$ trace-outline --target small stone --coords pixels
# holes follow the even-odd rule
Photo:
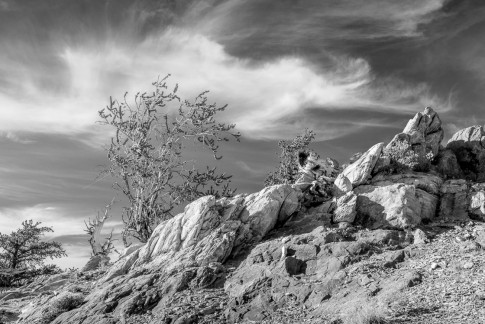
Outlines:
[[[431,270],[434,270],[438,268],[439,266],[439,264],[435,262],[431,263],[431,267],[430,265]]]
[[[350,223],[346,222],[341,222],[339,223],[338,224],[338,228],[340,229],[344,229],[348,228],[352,226]]]
[[[281,260],[284,260],[286,258],[287,254],[287,250],[286,246],[282,246]]]
[[[468,262],[464,263],[462,267],[465,269],[469,269],[473,268],[474,264],[471,262]]]
[[[371,283],[372,282],[373,282],[372,278],[368,275],[361,275],[358,280],[358,281],[361,286],[365,286]]]
[[[425,232],[420,229],[416,229],[413,233],[414,240],[414,244],[419,245],[425,244],[429,242],[429,238],[427,236]]]
[[[290,242],[290,237],[284,237],[281,241],[283,244],[288,242],[289,240]]]
[[[455,236],[455,241],[458,242],[464,242],[465,240],[465,239],[459,236],[457,236],[456,238]]]

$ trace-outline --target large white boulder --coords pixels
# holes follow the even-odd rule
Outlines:
[[[375,165],[378,159],[381,154],[384,147],[384,143],[379,143],[371,147],[367,152],[366,152],[356,161],[348,166],[342,173],[342,180],[344,176],[348,179],[354,188],[364,183],[368,180]],[[344,191],[347,189],[343,186],[340,190]]]
[[[433,211],[423,208],[423,205],[429,204],[429,201],[432,201],[434,196],[416,188],[415,186],[401,183],[381,186],[364,185],[353,190],[357,196],[357,218],[366,225],[372,228],[400,228],[402,229],[415,227],[421,223],[422,219],[432,217]],[[434,208],[436,208],[436,202],[434,202]],[[426,201],[422,200],[425,196]]]

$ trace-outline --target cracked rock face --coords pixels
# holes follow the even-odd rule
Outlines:
[[[338,163],[331,159],[321,159],[314,153],[300,155],[299,164],[301,175],[297,185],[274,185],[255,193],[220,199],[210,196],[203,197],[187,205],[184,211],[173,218],[159,224],[147,243],[130,247],[96,284],[86,291],[82,306],[63,313],[52,322],[56,324],[139,323],[125,320],[140,314],[178,313],[177,317],[165,316],[163,320],[153,316],[151,323],[191,323],[206,315],[225,310],[220,323],[247,321],[260,322],[270,313],[293,302],[300,310],[309,309],[316,316],[334,315],[343,318],[361,313],[362,304],[375,309],[391,304],[397,294],[420,282],[422,275],[414,271],[414,265],[400,271],[400,266],[420,250],[433,243],[433,229],[426,230],[426,224],[441,223],[445,220],[462,223],[472,220],[485,221],[485,184],[470,181],[485,178],[485,132],[481,126],[473,126],[456,133],[445,148],[440,148],[443,132],[440,118],[430,107],[409,121],[403,132],[393,138],[407,141],[415,152],[422,154],[431,152],[436,156],[435,169],[427,173],[407,171],[396,174],[375,171],[385,164],[382,153],[384,143],[377,144],[361,155],[341,173]],[[54,298],[41,295],[36,304],[24,309],[20,323],[34,323]],[[207,306],[206,290],[199,298],[198,313],[193,313],[193,292],[215,288],[224,302]],[[477,242],[469,248],[485,247],[484,228],[474,234]],[[54,282],[44,282],[45,289],[56,289],[66,283],[66,277]],[[9,293],[3,299],[25,297]],[[171,306],[176,299],[179,303],[176,310]],[[42,293],[35,288],[31,293]]]
[[[286,222],[299,208],[304,195],[302,189],[310,185],[277,185],[265,188],[259,192],[248,195],[239,195],[232,198],[216,199],[212,196],[203,197],[187,205],[183,212],[159,225],[145,245],[135,248],[114,264],[107,274],[98,283],[100,287],[87,296],[84,305],[74,311],[65,313],[53,323],[113,323],[124,317],[148,308],[163,308],[173,295],[190,287],[205,287],[215,282],[223,275],[224,271],[220,264],[249,246],[258,242],[272,229]],[[297,265],[288,263],[286,267],[295,271]]]
[[[384,147],[384,143],[379,143],[371,147],[367,152],[366,152],[356,161],[350,165],[342,172],[342,176],[347,178],[354,188],[364,183],[369,179],[377,161],[381,154]],[[336,185],[342,183],[342,187],[340,188],[343,192],[347,192],[348,190],[346,183],[349,183],[344,179],[342,179],[341,182],[337,182]]]

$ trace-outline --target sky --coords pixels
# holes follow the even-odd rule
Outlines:
[[[208,89],[210,101],[229,106],[219,117],[221,121],[235,123],[242,136],[240,143],[231,142],[221,147],[223,158],[217,165],[221,170],[233,175],[232,184],[241,192],[254,192],[262,188],[265,177],[277,164],[277,141],[290,139],[308,127],[318,134],[312,147],[322,156],[334,157],[344,164],[353,153],[365,150],[377,142],[386,142],[403,129],[408,119],[426,106],[431,106],[441,115],[447,138],[461,128],[485,123],[485,2],[474,0],[168,0],[0,0],[0,233],[9,233],[27,219],[37,220],[54,229],[53,239],[63,243],[70,257],[53,261],[63,268],[82,267],[89,257],[90,251],[83,229],[84,221],[94,217],[113,198],[117,199],[104,232],[118,233],[122,227],[119,214],[124,201],[111,187],[110,179],[97,177],[107,163],[105,148],[111,137],[110,130],[99,124],[98,111],[107,105],[110,97],[121,98],[152,89],[151,82],[170,73],[171,85],[179,84],[179,94],[189,99]],[[207,157],[191,154],[199,163],[213,163]]]

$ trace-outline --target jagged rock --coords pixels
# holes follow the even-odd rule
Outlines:
[[[423,230],[419,229],[415,229],[413,233],[414,240],[413,243],[417,245],[421,245],[424,244],[429,243],[429,239],[425,232]]]
[[[327,302],[334,294],[338,294],[342,287],[343,282],[350,279],[346,274],[346,268],[360,259],[385,247],[405,246],[409,241],[403,231],[381,230],[366,232],[358,232],[352,237],[345,237],[337,232],[327,231],[320,227],[308,233],[293,236],[285,244],[288,255],[281,262],[281,243],[279,239],[269,240],[254,247],[246,258],[226,281],[224,289],[238,306],[241,318],[251,310],[256,309],[270,309],[276,306],[282,306],[291,300],[296,303],[310,308],[323,307],[322,301]],[[347,290],[353,299],[360,295],[366,288],[362,290]],[[313,277],[310,282],[297,279],[294,275],[303,275]],[[329,313],[338,313],[345,309],[341,306],[337,306]]]
[[[340,174],[339,174],[334,182],[334,186],[335,188],[334,192],[334,196],[340,196],[352,190],[352,184],[348,178],[342,173]]]
[[[155,230],[147,243],[119,260],[98,283],[101,286],[86,297],[86,303],[73,313],[67,312],[53,322],[65,324],[110,322],[148,308],[163,309],[173,295],[190,287],[205,287],[215,283],[224,272],[222,268],[213,266],[224,262],[231,255],[237,255],[238,251],[258,242],[274,227],[284,224],[288,218],[297,211],[304,196],[302,190],[309,186],[301,185],[279,185],[265,188],[259,192],[249,195],[241,195],[231,198],[222,198],[217,200],[212,196],[203,197],[186,206],[184,212],[160,224]]]
[[[338,223],[339,222],[344,222],[353,223],[357,214],[356,206],[357,204],[357,196],[353,192],[349,192],[337,199],[336,204],[336,208],[334,212],[333,221]]]
[[[410,171],[405,173],[399,174],[388,175],[380,174],[372,178],[370,184],[378,186],[389,185],[397,183],[402,183],[410,185],[413,185],[417,188],[425,191],[431,194],[438,196],[440,193],[440,189],[444,181],[441,177],[428,173],[414,172]]]
[[[128,247],[123,250],[123,252],[121,252],[119,258],[123,258],[126,257],[131,254],[140,249],[144,244],[142,243],[135,243],[137,244],[132,244]]]
[[[0,310],[0,322],[3,323],[11,323],[17,321],[17,318],[18,320],[20,314],[19,310],[12,307],[1,307]]]
[[[428,215],[423,215],[423,210],[418,191],[413,185],[399,184],[391,184],[393,185],[376,186],[366,185],[357,187],[354,191],[357,196],[357,216],[358,222],[373,228],[405,228],[414,227],[421,223],[423,217],[431,217]]]
[[[368,180],[375,165],[377,160],[381,154],[385,143],[379,143],[371,147],[367,152],[366,152],[356,161],[347,167],[342,173],[342,175],[348,178],[354,188],[364,183]]]
[[[439,155],[438,154],[441,142],[444,136],[444,132],[442,128],[442,123],[437,113],[430,107],[426,107],[424,111],[416,114],[407,124],[402,133],[396,135],[393,139],[387,146],[389,148],[393,146],[395,142],[399,141],[408,143],[416,153],[423,157],[430,151],[435,156]]]
[[[438,196],[429,193],[425,191],[420,189],[416,189],[416,196],[420,202],[421,208],[421,217],[422,221],[426,220],[430,221],[434,219],[437,215],[438,210],[439,200]]]
[[[440,200],[439,217],[447,219],[468,219],[468,194],[469,188],[466,180],[449,180],[444,182],[440,190],[441,191]]]
[[[481,221],[485,221],[485,184],[476,184],[471,187],[471,191],[469,195],[469,206],[468,210],[470,218],[476,219]]]
[[[373,176],[379,173],[388,169],[391,164],[391,157],[386,154],[380,154],[382,155],[378,158],[373,170],[371,174]]]
[[[446,150],[441,150],[436,158],[436,168],[439,173],[446,179],[456,179],[464,177],[464,176],[455,154],[452,150],[448,149],[444,149]]]
[[[299,171],[300,175],[296,183],[310,183],[314,181],[320,181],[324,180],[328,182],[333,182],[340,171],[339,164],[336,160],[329,158],[322,159],[313,150],[308,152],[300,152],[298,162],[299,160]]]
[[[86,272],[95,270],[106,267],[111,259],[109,257],[103,254],[97,254],[99,255],[92,256],[86,264],[81,270],[82,272]]]
[[[456,156],[459,164],[465,175],[468,179],[481,182],[481,181],[485,181],[485,131],[482,126],[473,126],[461,130],[454,134],[447,144],[446,148],[452,150]]]
[[[420,214],[421,220],[428,219],[430,220],[436,217],[437,207],[439,202],[440,190],[443,183],[443,179],[436,175],[428,173],[414,172],[410,171],[405,173],[390,175],[380,174],[371,179],[370,183],[375,186],[390,186],[400,183],[413,186],[416,188],[415,195],[419,201],[421,208]]]

